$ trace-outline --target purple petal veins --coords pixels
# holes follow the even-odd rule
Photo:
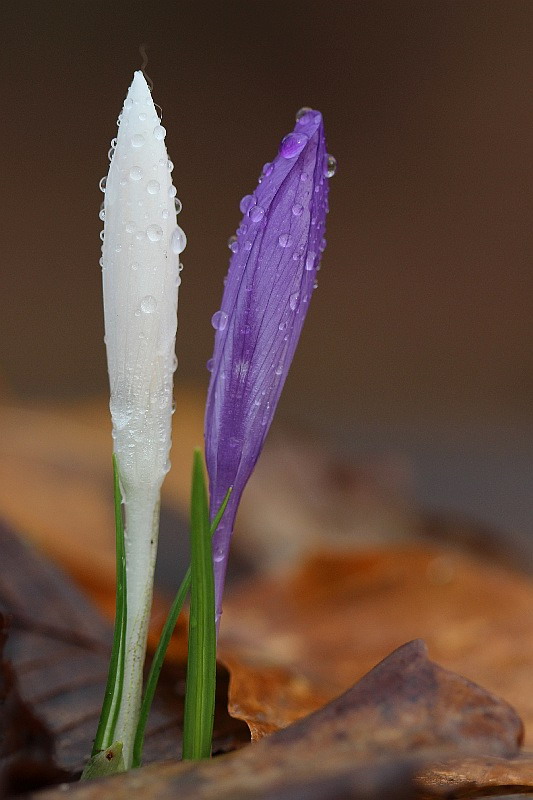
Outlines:
[[[328,180],[335,171],[336,161],[327,154],[321,112],[305,108],[298,113],[294,130],[282,139],[277,157],[264,165],[258,187],[253,194],[244,196],[239,207],[244,216],[236,236],[230,239],[231,259],[220,310],[213,315],[213,326],[216,330],[214,353],[209,365],[211,373],[205,420],[206,459],[209,477],[211,520],[215,516],[230,486],[233,490],[223,519],[214,536],[213,548],[217,621],[221,613],[221,603],[231,536],[240,498],[260,453],[294,354],[314,287],[321,254],[325,245],[324,233],[327,208]]]

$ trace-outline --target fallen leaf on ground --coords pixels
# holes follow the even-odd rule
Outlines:
[[[421,772],[416,779],[422,792],[433,797],[456,798],[471,796],[478,796],[482,791],[495,797],[494,792],[498,789],[498,796],[505,791],[524,790],[529,795],[533,789],[533,753],[522,753],[517,758],[509,759],[494,757],[481,758],[451,759],[445,763],[435,764]]]
[[[309,684],[313,693],[331,698],[349,686],[389,652],[407,640],[420,637],[427,641],[431,653],[440,664],[464,675],[511,702],[526,724],[526,746],[533,742],[533,584],[528,577],[452,550],[407,546],[342,555],[325,553],[307,561],[302,567],[277,578],[255,579],[227,593],[220,635],[220,656],[237,659],[243,671],[248,664],[254,673],[274,667]],[[260,684],[255,699],[249,691],[245,704],[241,701],[239,685],[230,683],[230,707],[252,723],[256,737],[278,725],[275,710],[270,716],[269,707],[258,725],[255,705],[261,700]],[[270,694],[270,708],[276,708],[276,698]]]
[[[316,712],[244,749],[210,761],[164,765],[114,777],[111,781],[72,787],[69,795],[75,800],[96,800],[107,790],[118,800],[130,798],[197,800],[228,800],[238,798],[333,798],[339,787],[345,792],[350,785],[352,793],[337,796],[382,798],[384,777],[388,777],[387,798],[414,796],[414,790],[409,791],[408,772],[426,759],[434,760],[438,752],[449,757],[455,753],[486,753],[512,755],[518,751],[522,735],[522,724],[513,709],[481,688],[431,662],[423,642],[415,641],[404,645],[379,664],[347,692]],[[61,791],[42,794],[43,799],[60,798]],[[361,778],[366,774],[367,788]]]
[[[54,756],[55,744],[49,731],[28,705],[24,703],[20,696],[14,671],[8,661],[4,659],[4,648],[8,633],[6,619],[0,612],[0,797],[59,783],[67,778],[69,774],[55,766]]]
[[[55,749],[55,764],[70,773],[79,774],[89,756],[103,698],[110,652],[111,633],[109,625],[63,574],[7,528],[0,524],[0,551],[2,555],[0,575],[0,610],[9,617],[10,626],[5,655],[11,662],[23,704],[40,718],[52,738]],[[184,663],[164,667],[147,729],[144,757],[146,763],[176,756],[180,753],[183,710]],[[214,747],[223,753],[250,740],[245,726],[227,715],[227,675],[222,668],[219,675]]]

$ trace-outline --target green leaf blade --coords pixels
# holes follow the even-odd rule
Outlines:
[[[183,760],[190,760],[210,758],[215,704],[216,657],[215,596],[207,492],[201,452],[195,449],[193,461],[193,475],[191,497],[191,601],[189,625],[189,644],[184,719],[183,748]]]

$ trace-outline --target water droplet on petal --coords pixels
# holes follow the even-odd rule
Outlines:
[[[99,264],[103,269],[104,265],[104,261],[102,256],[99,260]]]
[[[129,176],[131,180],[136,181],[141,180],[143,176],[143,170],[138,166],[132,166],[129,172]]]
[[[157,301],[152,295],[148,295],[143,297],[140,303],[140,307],[141,311],[145,314],[150,314],[154,313],[157,307]]]
[[[161,217],[164,219],[168,219],[169,215],[169,213],[168,209],[163,209],[161,212]]]
[[[148,239],[152,242],[156,242],[161,240],[163,236],[163,230],[160,226],[156,224],[151,224],[146,230],[146,235]]]
[[[107,178],[107,176],[105,176],[100,180],[99,185],[99,187],[101,191],[105,193]]]
[[[301,204],[297,203],[292,206],[292,214],[297,217],[301,216],[303,212],[303,207]]]
[[[305,264],[305,268],[307,271],[311,271],[313,269],[315,261],[316,256],[314,252],[312,251],[308,251],[306,258]]]
[[[171,185],[168,190],[168,195],[170,198],[174,198],[176,196],[177,192],[176,188],[172,185]]]
[[[182,204],[179,198],[175,197],[174,203],[175,209],[176,214],[180,214],[180,213],[182,209]]]
[[[263,206],[257,205],[251,208],[248,213],[250,219],[254,222],[260,221],[263,217],[265,212]]]
[[[329,178],[333,177],[335,175],[337,168],[337,162],[334,156],[327,154],[324,160],[324,175]]]
[[[214,552],[213,559],[213,561],[217,563],[221,563],[224,559],[224,553],[222,549],[218,548],[216,548]]]
[[[162,140],[164,139],[166,135],[166,131],[165,127],[161,125],[157,125],[153,130],[153,134],[156,140]]]
[[[282,140],[279,150],[281,156],[287,159],[294,158],[300,154],[308,142],[308,135],[301,133],[289,133]]]
[[[289,300],[289,306],[292,311],[296,309],[299,297],[299,292],[294,292],[296,293],[291,294]]]
[[[298,122],[310,112],[313,110],[309,107],[301,107],[296,114],[296,121]]]
[[[308,174],[304,172],[302,172],[302,174],[300,176],[300,181],[303,182],[307,181],[308,179]]]
[[[139,114],[139,120],[142,122],[146,121],[147,117],[147,114],[143,112]]]
[[[279,244],[282,248],[286,248],[289,247],[292,243],[292,237],[288,234],[290,233],[284,233],[279,236],[278,240]]]
[[[141,134],[136,134],[131,138],[131,143],[134,148],[139,148],[143,146],[145,142],[145,137]]]
[[[101,208],[99,212],[99,217],[101,221],[105,220],[105,209],[103,208]]]
[[[281,323],[280,321],[278,328],[280,331],[284,331],[287,327],[287,321],[282,321]]]
[[[134,233],[136,229],[136,224],[134,221],[130,221],[126,224],[125,228],[127,233]]]
[[[241,213],[245,214],[249,210],[250,206],[254,203],[254,199],[253,195],[245,195],[241,200],[239,206]]]
[[[170,160],[168,160],[167,164],[167,168],[169,172],[172,172],[174,168],[174,165],[172,161]]]
[[[186,235],[184,231],[178,225],[174,230],[171,236],[170,244],[172,252],[177,255],[184,251],[187,243]]]
[[[227,245],[229,249],[233,252],[237,252],[238,248],[237,237],[236,235],[233,235],[228,238]],[[237,249],[234,249],[234,247],[237,243]]]
[[[270,176],[274,169],[274,165],[270,162],[266,162],[268,163],[265,163],[262,169],[262,174],[266,177]]]
[[[206,362],[206,367],[209,372],[212,372],[214,364],[214,360],[215,359],[211,358]]]
[[[247,240],[244,244],[244,250],[246,251],[250,251],[252,247],[252,243],[251,242]]]
[[[281,364],[276,368],[275,373],[278,376],[282,374],[283,368]]]
[[[228,317],[227,313],[221,310],[219,310],[213,314],[211,321],[212,326],[216,330],[222,331],[226,328]]]
[[[133,103],[132,99],[128,97],[125,101],[124,104],[124,109],[127,110],[131,109],[133,105]]]
[[[320,243],[319,247],[319,251],[322,253],[325,250],[327,243],[325,238],[323,238]]]
[[[104,230],[100,231],[100,238],[103,242],[104,238]]]
[[[158,193],[160,189],[160,183],[156,180],[152,180],[148,182],[147,186],[147,190],[149,194],[154,195]]]

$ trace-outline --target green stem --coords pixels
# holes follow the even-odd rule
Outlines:
[[[134,742],[132,762],[133,768],[141,765],[146,726],[150,710],[155,693],[159,677],[169,644],[191,584],[191,567],[189,567],[184,577],[170,609],[156,650],[153,658],[147,681]],[[212,537],[222,518],[231,494],[232,489],[230,487],[219,510],[210,527],[210,537]]]
[[[114,496],[116,547],[116,606],[114,632],[112,650],[103,704],[92,752],[93,757],[102,750],[110,747],[114,740],[114,735],[123,693],[125,642],[127,618],[127,585],[123,519],[122,514],[122,501],[118,468],[116,457],[113,454]]]
[[[189,638],[184,717],[183,748],[183,760],[205,759],[210,757],[214,716],[216,673],[216,637],[214,581],[207,494],[201,453],[198,449],[194,451],[191,502],[191,601],[189,623]]]

